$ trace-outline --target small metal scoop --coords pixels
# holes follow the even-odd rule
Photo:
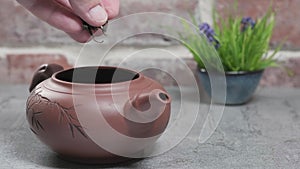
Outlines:
[[[99,43],[103,43],[103,41],[98,41],[95,39],[94,32],[98,31],[99,28],[105,36],[105,34],[107,29],[108,23],[108,19],[105,24],[99,27],[97,27],[90,25],[83,20],[82,19],[83,25],[83,29],[88,31],[89,33],[92,37],[95,42]]]

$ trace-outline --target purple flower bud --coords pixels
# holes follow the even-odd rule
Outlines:
[[[206,32],[205,31],[209,29],[210,29],[210,25],[208,23],[204,23],[200,25],[199,26],[200,31]]]
[[[242,32],[246,30],[250,25],[252,29],[255,27],[256,22],[250,17],[244,17],[241,22],[242,26]]]
[[[199,26],[200,32],[204,34],[205,34],[205,35],[210,43],[214,45],[217,50],[220,46],[219,42],[216,40],[214,36],[215,36],[215,33],[213,29],[208,23],[204,23],[200,25]]]
[[[206,37],[208,38],[209,42],[214,42],[215,40],[216,39],[212,36],[211,36]]]
[[[242,19],[241,23],[243,24],[247,24],[247,23],[251,22],[252,18],[250,17],[246,17],[242,18]]]
[[[209,29],[207,29],[205,33],[209,36],[210,35],[215,35],[215,33],[213,29],[211,28]]]

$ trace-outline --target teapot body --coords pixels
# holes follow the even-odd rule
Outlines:
[[[166,128],[170,117],[170,105],[171,99],[165,90],[160,84],[153,80],[133,71],[125,69],[112,67],[86,67],[82,68],[75,68],[58,72],[54,74],[49,78],[38,83],[32,89],[26,105],[26,110],[27,120],[30,126],[31,131],[46,145],[63,157],[74,161],[88,163],[111,163],[121,161],[142,150],[156,141]],[[140,139],[139,145],[133,146],[127,138]],[[116,147],[115,150],[110,151],[110,147]],[[115,79],[113,78],[118,70],[119,72]],[[91,80],[85,77],[91,75]]]

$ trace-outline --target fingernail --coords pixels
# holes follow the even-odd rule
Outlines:
[[[106,21],[108,17],[106,11],[99,5],[95,6],[94,8],[90,9],[89,14],[92,20],[98,23],[101,23],[106,22]]]

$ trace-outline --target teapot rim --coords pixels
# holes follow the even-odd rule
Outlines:
[[[144,78],[144,76],[140,73],[136,71],[126,68],[114,66],[82,66],[78,67],[74,67],[56,72],[51,77],[52,80],[61,84],[67,85],[86,86],[104,86],[102,87],[116,85],[126,84],[138,81]],[[134,74],[138,77],[134,77],[134,79],[128,80],[122,80],[118,82],[104,83],[90,83],[72,82],[68,81],[57,78],[58,75],[64,73],[65,73],[68,71],[76,70],[77,69],[98,69],[96,70],[112,69],[125,71],[131,73],[132,75]]]

